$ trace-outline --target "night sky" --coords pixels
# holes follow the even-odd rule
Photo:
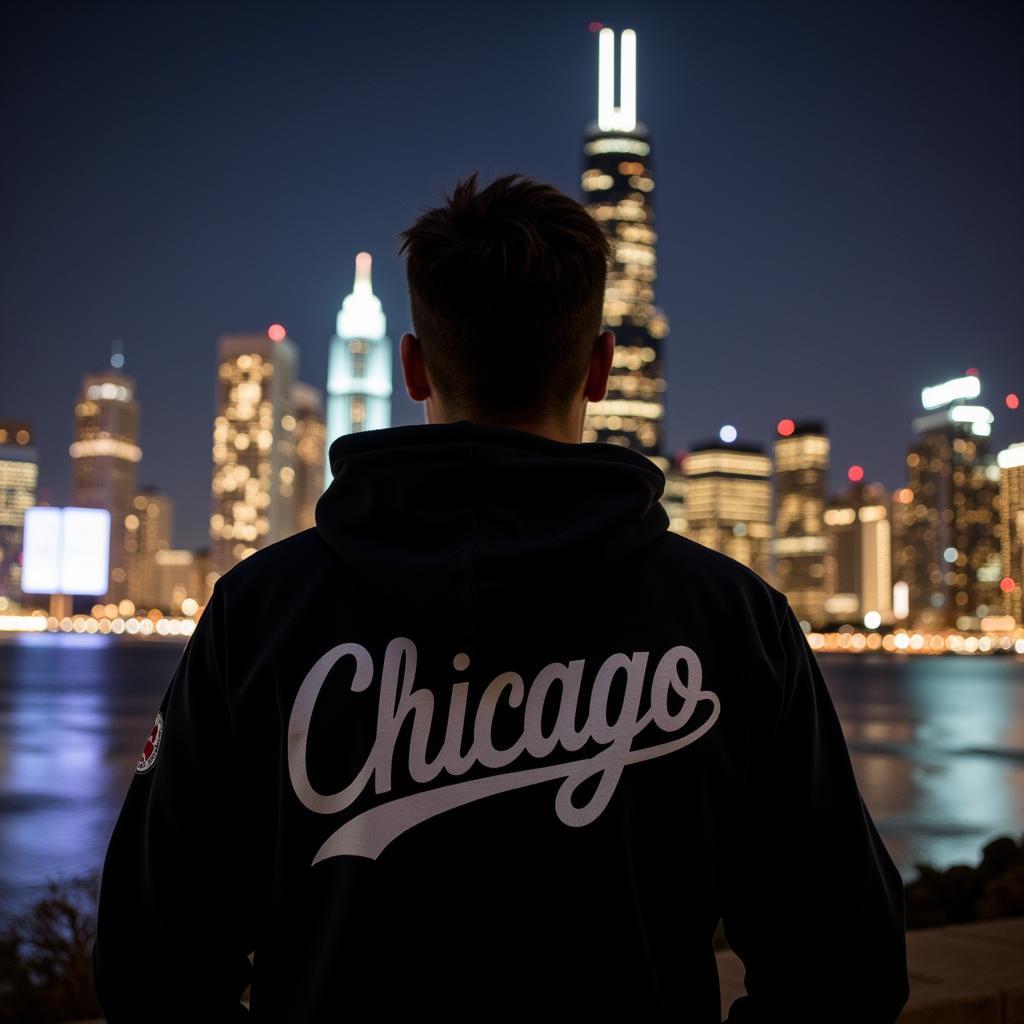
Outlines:
[[[369,249],[395,348],[394,424],[423,423],[423,408],[404,393],[396,342],[410,322],[396,235],[465,173],[525,172],[578,197],[583,127],[596,116],[597,43],[588,22],[638,30],[638,114],[651,130],[659,243],[658,305],[669,315],[667,452],[682,450],[733,422],[744,440],[769,443],[779,417],[822,418],[833,440],[833,490],[853,461],[890,487],[900,485],[921,387],[979,368],[983,401],[996,413],[995,446],[1024,439],[1024,410],[1008,411],[1002,395],[1024,390],[1024,8],[1018,3],[707,1],[670,4],[145,3],[7,4],[0,29],[3,129],[0,205],[0,415],[29,419],[41,454],[41,500],[68,502],[73,401],[82,374],[107,365],[112,338],[121,338],[142,406],[140,485],[163,486],[176,503],[176,546],[206,544],[217,336],[283,322],[301,350],[300,377],[322,387],[336,311],[352,283],[355,252]]]

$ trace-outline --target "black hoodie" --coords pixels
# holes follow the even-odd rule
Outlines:
[[[646,457],[617,445],[560,443],[522,430],[461,422],[380,429],[339,437],[329,448],[334,479],[317,504],[315,526],[257,552],[221,577],[170,682],[113,832],[103,872],[93,970],[110,1023],[246,1019],[293,1024],[437,1016],[444,1021],[721,1021],[712,937],[719,919],[746,968],[747,995],[732,1004],[729,1021],[894,1022],[908,995],[902,883],[858,791],[842,731],[819,667],[784,596],[738,562],[668,531],[663,474]],[[250,1011],[238,1000],[251,981]]]

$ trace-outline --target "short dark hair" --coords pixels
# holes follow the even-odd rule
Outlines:
[[[458,182],[443,206],[425,212],[401,235],[400,252],[406,254],[412,320],[432,383],[447,408],[468,417],[482,412],[504,418],[532,418],[565,412],[585,376],[602,321],[603,300],[611,249],[605,233],[583,206],[554,187],[514,174],[500,177],[479,192],[476,173]]]

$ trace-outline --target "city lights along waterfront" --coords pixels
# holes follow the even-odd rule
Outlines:
[[[125,640],[110,635],[14,634],[0,640],[0,856],[0,921],[7,920],[43,894],[46,879],[99,869],[112,828],[158,706],[182,653],[182,639]],[[887,847],[907,882],[915,875],[914,863],[975,863],[985,842],[997,835],[1024,832],[1024,687],[1020,656],[935,658],[865,653],[822,656],[821,664],[843,726],[859,786]]]

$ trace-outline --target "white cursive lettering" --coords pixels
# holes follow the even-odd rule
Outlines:
[[[353,693],[367,691],[373,679],[373,660],[366,648],[354,643],[339,644],[322,655],[305,676],[294,701],[288,728],[288,771],[297,799],[313,813],[329,815],[344,811],[366,790],[372,777],[377,796],[391,792],[396,741],[405,722],[412,717],[407,766],[411,780],[421,785],[433,782],[443,772],[455,779],[479,765],[493,773],[476,779],[439,785],[382,803],[357,815],[336,830],[319,849],[312,863],[343,855],[375,858],[398,836],[435,815],[490,796],[560,778],[564,780],[555,797],[555,814],[566,826],[581,827],[594,821],[609,804],[626,765],[667,755],[696,741],[715,724],[721,707],[717,693],[702,688],[702,668],[697,654],[687,646],[674,646],[660,658],[652,676],[649,709],[640,713],[649,652],[619,653],[607,657],[595,676],[582,732],[575,728],[585,662],[551,663],[540,670],[528,688],[518,672],[502,672],[484,689],[471,725],[472,742],[467,753],[462,753],[470,683],[453,683],[443,743],[433,762],[426,759],[435,704],[432,692],[414,687],[418,651],[411,638],[395,637],[386,648],[380,677],[376,739],[363,767],[349,784],[334,794],[315,791],[307,775],[307,742],[315,704],[330,671],[345,657],[353,658],[354,668],[349,687]],[[495,716],[522,708],[522,733],[510,747],[496,748],[493,734]],[[603,745],[593,756],[503,771],[523,756],[537,760],[560,749],[571,755],[592,741]],[[636,737],[650,725],[674,738],[653,746],[633,748]],[[553,694],[558,698],[557,712],[551,732],[545,735],[542,722],[546,705]],[[579,808],[572,799],[578,788],[597,775],[597,788]],[[710,704],[709,714],[698,727],[680,736],[702,701]],[[622,696],[618,714],[610,721],[613,692]],[[682,702],[674,712],[668,708],[671,693]],[[679,664],[685,664],[685,678],[680,679]]]

